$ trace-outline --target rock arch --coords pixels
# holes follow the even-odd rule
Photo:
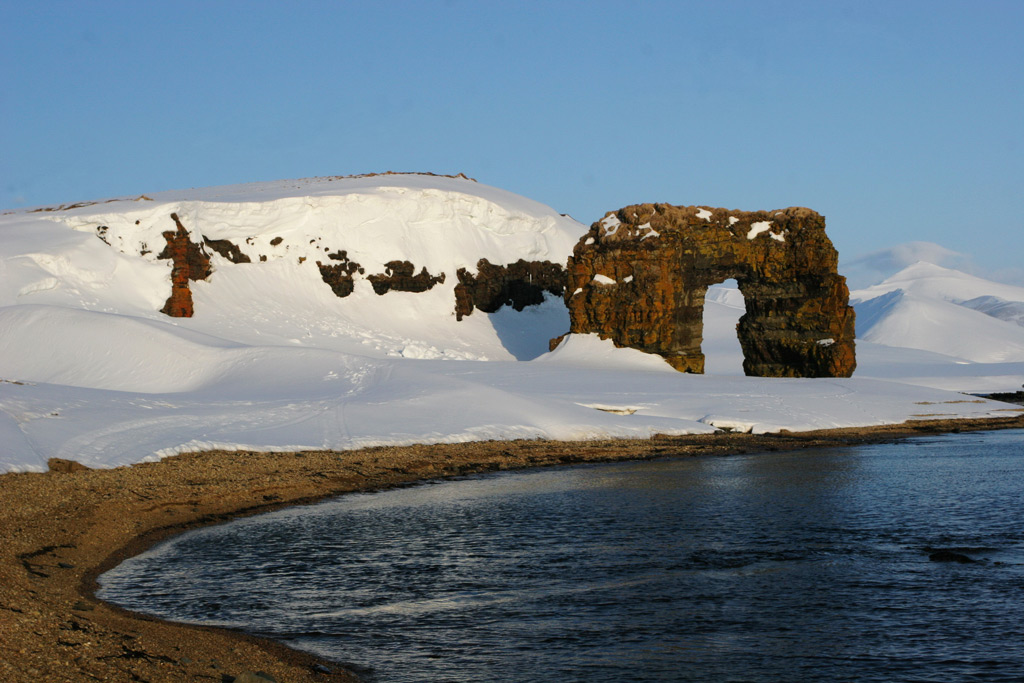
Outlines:
[[[704,300],[707,287],[735,277],[745,298],[746,312],[737,326],[746,375],[784,377],[849,377],[856,367],[854,345],[854,311],[848,304],[849,292],[844,278],[837,273],[838,254],[825,233],[825,218],[810,209],[794,207],[777,211],[742,212],[699,207],[641,203],[608,213],[578,242],[568,264],[568,286],[565,294],[573,333],[597,333],[619,345],[662,355],[670,365],[683,372],[703,373],[704,356],[701,350]]]

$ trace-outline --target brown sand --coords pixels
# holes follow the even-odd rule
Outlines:
[[[534,441],[490,442],[333,452],[276,453],[224,452],[186,454],[151,463],[109,470],[89,470],[65,461],[51,461],[51,472],[0,474],[0,680],[8,683],[74,681],[228,681],[247,672],[265,672],[281,683],[354,680],[343,668],[270,642],[226,630],[176,625],[122,610],[95,599],[96,577],[122,560],[171,535],[190,528],[353,491],[385,488],[438,477],[511,468],[698,454],[728,454],[869,443],[931,433],[1024,427],[1024,414],[1010,410],[1006,419],[918,421],[894,426],[758,436],[727,434],[574,443]]]

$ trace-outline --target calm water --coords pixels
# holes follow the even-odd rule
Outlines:
[[[946,436],[858,448],[590,466],[500,474],[344,498],[189,533],[127,562],[102,577],[104,599],[174,620],[239,627],[341,661],[374,668],[365,677],[379,681],[1001,681],[1024,681],[1024,431]],[[977,561],[965,564],[929,561],[934,549],[952,549]]]

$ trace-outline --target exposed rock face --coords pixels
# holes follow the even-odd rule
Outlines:
[[[349,296],[354,290],[354,281],[353,276],[357,273],[363,274],[364,270],[359,264],[352,261],[348,258],[347,251],[342,250],[328,254],[328,258],[341,262],[337,264],[323,264],[320,260],[316,262],[324,282],[329,285],[336,296],[343,298]]]
[[[172,213],[170,217],[175,221],[176,230],[162,233],[167,243],[164,249],[156,258],[172,260],[171,280],[172,284],[171,294],[161,311],[170,317],[192,317],[194,311],[189,281],[206,280],[211,273],[210,260],[202,246],[191,241],[189,233],[183,226],[176,213]]]
[[[437,284],[442,283],[446,280],[444,272],[435,277],[429,273],[424,266],[419,273],[414,275],[415,268],[414,264],[408,261],[396,261],[385,263],[385,274],[372,274],[367,277],[377,295],[382,295],[392,290],[418,293],[427,291]]]
[[[506,266],[494,265],[484,258],[477,262],[477,275],[472,274],[462,267],[457,272],[458,282],[455,288],[457,321],[471,314],[475,308],[488,313],[494,312],[504,305],[512,306],[518,312],[527,306],[543,303],[545,291],[561,297],[565,289],[566,271],[561,265],[547,261],[529,261],[521,260]]]
[[[746,301],[746,312],[736,327],[744,355],[744,370],[747,375],[783,377],[849,377],[855,369],[854,315],[844,277],[837,274],[838,254],[824,232],[825,218],[810,209],[794,207],[778,211],[743,212],[656,204],[632,205],[604,216],[578,243],[570,260],[566,296],[573,333],[597,333],[619,345],[661,355],[678,371],[703,373],[704,357],[701,351],[704,299],[707,287],[735,277]]]
[[[213,240],[204,236],[203,240],[206,246],[210,247],[214,251],[233,263],[250,263],[252,258],[242,252],[240,248],[229,240],[225,239],[217,240]]]

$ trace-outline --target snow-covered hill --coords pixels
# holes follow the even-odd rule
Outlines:
[[[743,305],[737,291],[712,290],[707,309],[708,376],[681,375],[657,358],[589,337],[571,337],[550,354],[547,340],[568,330],[567,310],[558,296],[518,312],[505,307],[490,315],[478,310],[458,321],[453,308],[458,269],[474,273],[481,258],[499,266],[521,260],[563,263],[586,227],[536,202],[462,178],[421,175],[382,175],[352,178],[326,178],[171,192],[0,215],[0,470],[43,470],[49,457],[70,458],[95,466],[116,466],[198,448],[298,449],[536,437],[566,439],[713,431],[716,427],[761,431],[878,424],[934,414],[965,416],[1006,414],[1006,404],[966,402],[956,393],[861,377],[891,378],[886,369],[940,370],[916,382],[951,387],[951,367],[976,371],[980,364],[947,357],[951,350],[994,360],[996,349],[974,345],[942,347],[941,354],[908,350],[893,328],[911,314],[879,297],[937,297],[935,286],[893,285],[860,303],[878,310],[867,355],[860,344],[861,369],[852,380],[784,380],[741,377],[734,325]],[[160,312],[170,290],[171,261],[159,258],[174,213],[198,241],[229,242],[238,253],[210,251],[211,277],[190,283],[196,315],[173,319]],[[950,306],[999,325],[1013,326],[1015,293],[986,286],[950,286]],[[440,280],[429,291],[375,293],[369,275],[386,272],[393,261],[408,261]],[[354,268],[351,294],[340,299],[325,282],[316,261],[337,263],[342,255]]]
[[[1024,288],[995,282],[926,262],[919,262],[909,266],[878,284],[852,293],[851,300],[857,312],[858,350],[866,362],[867,373],[881,369],[872,365],[874,346],[929,351],[934,362],[945,359],[946,371],[933,369],[931,378],[916,377],[918,383],[976,391],[1015,391],[1020,389],[1024,371]],[[977,379],[966,379],[965,370],[975,375]]]
[[[920,262],[937,265],[961,271],[970,271],[973,267],[973,260],[969,256],[930,242],[916,241],[892,246],[885,249],[841,259],[839,270],[846,278],[851,289],[860,289],[874,285],[908,267]],[[851,255],[845,254],[840,257]]]
[[[21,212],[0,217],[0,255],[0,306],[32,304],[102,312],[154,321],[173,330],[190,330],[247,345],[302,345],[376,356],[508,360],[516,358],[484,315],[457,322],[452,314],[457,269],[475,271],[479,258],[503,265],[520,259],[564,262],[585,227],[531,200],[461,178],[397,174],[357,178],[327,178],[159,193],[132,199],[95,203],[68,210]],[[159,312],[169,293],[170,262],[157,258],[165,242],[162,233],[175,228],[170,214],[176,214],[197,240],[228,240],[252,263],[235,264],[211,249],[212,277],[193,283],[195,318],[171,320]],[[407,260],[433,274],[446,273],[446,280],[425,293],[389,292],[384,298],[375,294],[366,275],[385,272],[389,261]],[[340,301],[324,283],[316,262],[335,263],[330,256],[341,252],[366,272],[356,276],[353,294]],[[130,326],[114,336],[125,347],[148,346],[148,338],[130,339],[145,328]],[[9,337],[17,330],[8,328],[7,343],[37,355],[40,350]],[[553,337],[569,328],[564,313],[554,327]],[[547,350],[547,340],[525,351],[536,355]],[[14,368],[0,361],[0,376],[10,375]]]

